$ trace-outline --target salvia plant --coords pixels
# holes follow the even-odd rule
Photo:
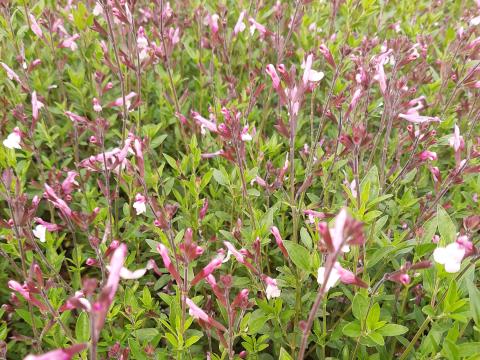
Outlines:
[[[33,360],[104,359],[282,359],[480,359],[480,295],[478,275],[480,228],[480,0],[277,0],[97,0],[0,0],[0,358]]]

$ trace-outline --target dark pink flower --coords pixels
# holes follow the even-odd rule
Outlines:
[[[274,237],[276,241],[277,245],[281,251],[285,258],[289,259],[288,253],[283,243],[283,240],[280,234],[279,230],[276,226],[272,226],[271,228],[271,232]]]

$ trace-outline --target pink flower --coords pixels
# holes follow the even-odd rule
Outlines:
[[[201,126],[202,130],[205,128],[214,133],[217,133],[218,131],[217,125],[213,122],[201,116],[198,112],[192,111],[191,114],[195,121]]]
[[[389,55],[390,55],[392,51],[390,50],[379,55],[376,60],[376,72],[374,78],[374,79],[378,81],[382,94],[385,95],[387,87],[386,78],[384,69],[384,65],[389,62]]]
[[[194,318],[202,321],[222,331],[226,331],[226,328],[221,324],[209,316],[189,298],[185,298],[184,300],[187,305],[189,308],[189,314]]]
[[[408,114],[402,114],[402,113],[397,116],[399,117],[410,122],[415,123],[419,123],[440,122],[440,120],[438,117],[434,117],[418,115],[418,113]]]
[[[93,304],[92,309],[95,313],[95,328],[91,338],[99,339],[100,332],[103,327],[107,313],[116,293],[120,279],[121,270],[122,270],[127,253],[127,248],[125,244],[120,244],[113,253],[110,262],[109,268],[110,272],[106,283],[101,292],[97,301]]]
[[[189,262],[193,261],[201,255],[204,251],[203,247],[198,246],[196,242],[193,241],[193,231],[191,228],[187,228],[185,232],[183,242],[179,246],[181,252],[183,256],[185,262]]]
[[[323,219],[325,218],[325,214],[322,212],[314,211],[316,210],[306,209],[308,210],[304,210],[304,214],[307,215],[310,223],[313,224],[315,223],[315,219]]]
[[[32,110],[32,117],[34,121],[38,120],[39,114],[39,110],[44,107],[44,104],[37,99],[36,91],[33,91],[32,94],[31,98]]]
[[[203,220],[205,217],[207,213],[209,204],[208,199],[209,198],[205,198],[203,202],[202,208],[200,209],[199,216],[199,220]]]
[[[361,279],[357,277],[350,271],[345,269],[341,266],[339,262],[335,262],[331,270],[329,277],[325,286],[325,290],[328,291],[329,289],[337,284],[338,280],[346,284],[350,284],[355,285],[361,287],[368,287]],[[317,280],[321,286],[325,282],[326,270],[325,266],[318,269]]]
[[[78,48],[78,46],[75,41],[79,39],[80,37],[80,35],[79,34],[75,34],[63,40],[58,46],[60,48],[70,48],[71,51],[76,51]]]
[[[325,44],[321,44],[319,47],[319,50],[327,62],[330,66],[335,69],[336,67],[336,65],[332,55],[330,51],[326,45]]]
[[[75,186],[78,186],[78,182],[74,180],[78,175],[79,174],[75,171],[69,171],[66,178],[62,183],[62,189],[65,194],[71,194]]]
[[[147,271],[153,268],[153,264],[149,261],[146,266],[147,267],[142,268],[132,271],[125,267],[120,268],[120,278],[126,280],[133,280],[138,279],[144,276]],[[110,271],[111,267],[107,265],[107,270]]]
[[[168,250],[167,249],[163,244],[159,244],[157,247],[157,251],[159,252],[162,257],[165,268],[166,268],[178,284],[182,284],[182,281],[180,276],[178,272],[174,266],[173,265],[168,254]]]
[[[138,193],[137,193],[135,197],[135,201],[133,204],[134,209],[135,208],[137,216],[143,213],[146,213],[146,200],[144,196],[142,194]]]
[[[136,96],[138,95],[134,92],[131,92],[125,96],[125,100],[126,108],[129,109],[131,104],[130,100]],[[123,97],[119,97],[114,101],[109,104],[108,103],[108,107],[119,107],[123,106]]]
[[[65,111],[65,115],[73,122],[76,122],[81,124],[87,122],[87,118],[84,117],[76,114],[70,111]]]
[[[271,77],[274,89],[279,89],[280,85],[280,78],[277,73],[275,68],[274,65],[270,64],[268,64],[266,68],[266,73]]]
[[[267,276],[265,276],[264,281],[266,285],[266,289],[265,291],[267,298],[268,299],[280,297],[282,291],[278,288],[276,279],[273,279]]]
[[[102,111],[102,107],[99,100],[97,98],[93,98],[92,101],[94,111],[98,113]]]
[[[248,262],[244,255],[240,252],[236,250],[234,246],[229,242],[228,241],[224,241],[225,246],[226,246],[228,251],[227,256],[223,262],[225,262],[229,259],[230,255],[233,255],[237,260],[239,262],[247,267],[254,273],[258,273],[257,271],[250,262]]]
[[[45,189],[45,194],[48,200],[57,208],[61,211],[63,215],[69,218],[71,218],[73,213],[72,211],[64,200],[58,197],[54,190],[47,184],[44,185]]]
[[[68,348],[58,349],[49,352],[42,355],[33,355],[31,354],[24,358],[24,360],[70,360],[76,354],[86,349],[88,345],[83,343],[81,344],[75,344]]]
[[[209,275],[213,273],[217,268],[221,267],[223,260],[223,256],[219,256],[210,261],[210,263],[205,266],[193,279],[191,283],[191,286],[193,286]]]
[[[212,289],[216,297],[225,308],[227,305],[226,299],[224,293],[224,289],[219,286],[216,281],[215,277],[212,275],[208,275],[205,279]]]
[[[91,312],[92,306],[88,299],[86,299],[83,291],[77,291],[74,296],[70,298],[59,308],[59,312],[62,312],[75,309],[79,309],[83,310],[87,312]]]
[[[256,29],[257,30],[258,30],[261,36],[263,37],[269,33],[265,26],[264,26],[259,23],[254,19],[251,16],[248,20],[251,26],[250,27],[250,34],[253,35]]]
[[[23,286],[19,283],[11,279],[8,283],[8,287],[12,290],[17,292],[28,302],[42,311],[47,311],[48,309],[46,305],[42,302],[35,298],[31,293],[27,285],[23,285]]]
[[[4,69],[6,71],[7,75],[10,80],[14,80],[21,84],[22,84],[22,82],[18,75],[12,70],[9,66],[2,62],[0,62],[0,64]]]
[[[43,34],[42,30],[38,24],[35,18],[32,14],[29,13],[28,15],[30,20],[30,27],[33,33],[39,37],[39,38],[43,38]]]
[[[279,230],[276,226],[272,226],[271,228],[271,232],[274,237],[276,241],[277,245],[281,251],[285,258],[289,259],[288,253],[283,243],[283,240],[279,232]]]
[[[233,32],[234,36],[237,36],[239,33],[244,31],[246,27],[245,23],[243,21],[246,11],[242,11],[240,14],[236,24]]]
[[[313,55],[309,54],[304,64],[304,68],[303,81],[304,86],[307,86],[309,81],[312,82],[317,82],[324,78],[324,74],[323,72],[319,72],[312,69]]]
[[[242,289],[237,295],[231,304],[231,309],[234,310],[238,308],[242,309],[246,309],[249,305],[248,297],[249,293],[249,289]]]
[[[428,151],[429,150],[425,150],[423,151],[417,155],[420,160],[423,161],[428,161],[426,160],[432,161],[437,160],[437,156],[436,152]]]
[[[455,152],[457,152],[462,149],[464,148],[464,140],[460,133],[459,127],[456,124],[454,127],[454,134],[451,138],[450,136],[449,143],[451,147],[453,147]]]

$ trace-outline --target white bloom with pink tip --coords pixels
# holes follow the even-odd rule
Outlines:
[[[464,236],[459,236],[455,242],[450,244],[445,247],[438,247],[434,250],[433,255],[434,260],[438,263],[444,265],[446,272],[451,273],[455,273],[459,271],[461,267],[461,263],[464,258],[470,254],[473,250],[473,244],[469,241],[467,236],[463,235]]]

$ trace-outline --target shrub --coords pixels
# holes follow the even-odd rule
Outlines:
[[[378,359],[477,358],[479,353],[480,299],[476,270],[479,233],[480,150],[478,90],[480,86],[480,2],[351,0],[278,2],[208,1],[0,1],[1,177],[0,255],[1,263],[0,357],[12,359],[169,359]]]

